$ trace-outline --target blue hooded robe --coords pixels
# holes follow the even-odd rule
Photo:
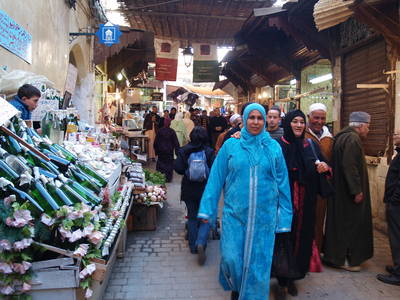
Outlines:
[[[241,139],[231,138],[224,143],[212,167],[206,188],[203,194],[199,210],[198,217],[209,220],[214,225],[218,212],[218,203],[222,188],[224,192],[224,204],[222,216],[222,234],[220,244],[221,256],[219,280],[224,289],[240,292],[239,300],[268,300],[271,265],[275,238],[275,233],[289,232],[291,228],[292,214],[292,206],[290,196],[290,189],[286,164],[279,144],[264,130],[258,135],[251,135],[246,128],[247,120],[251,111],[258,110],[264,118],[264,127],[266,122],[265,109],[260,105],[255,103],[247,106],[244,112],[244,122],[245,126],[241,131]]]

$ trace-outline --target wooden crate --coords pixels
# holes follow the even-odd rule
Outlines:
[[[157,223],[159,206],[157,205],[153,205],[149,206],[142,204],[134,204],[132,208],[131,213],[133,216],[133,230],[136,231],[152,231],[156,230],[157,226]]]
[[[61,258],[42,261],[32,263],[32,270],[34,271],[35,275],[32,280],[32,289],[30,293],[33,300],[61,299],[66,300],[76,300],[76,290],[79,286],[79,274],[80,260],[68,257],[66,258]]]

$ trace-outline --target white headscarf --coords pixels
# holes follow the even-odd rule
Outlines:
[[[183,119],[183,113],[181,112],[177,112],[175,116],[174,120],[177,120],[178,121]]]

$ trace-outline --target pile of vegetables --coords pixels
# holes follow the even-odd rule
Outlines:
[[[165,175],[160,172],[156,171],[153,171],[148,169],[144,169],[145,177],[145,181],[154,185],[165,185],[166,181]]]
[[[158,202],[163,202],[167,200],[167,194],[165,189],[159,186],[155,186],[149,185],[151,186],[147,186],[144,193],[138,194],[135,195],[134,198],[137,203],[141,203],[143,204],[150,205],[154,204]]]

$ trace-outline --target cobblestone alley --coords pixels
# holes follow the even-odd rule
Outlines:
[[[133,232],[128,235],[127,251],[124,258],[117,260],[104,299],[174,299],[221,300],[230,299],[230,292],[224,292],[218,283],[219,241],[210,241],[207,250],[207,260],[203,268],[197,265],[196,255],[191,255],[184,237],[184,224],[185,206],[179,202],[180,186],[180,178],[175,174],[174,182],[168,185],[168,205],[162,210],[157,230],[153,232]],[[375,278],[376,274],[383,271],[385,265],[391,262],[387,239],[383,234],[375,232],[375,257],[365,265],[362,273],[353,273],[324,267],[324,273],[313,273],[298,283],[299,296],[295,298],[286,297],[290,299],[365,300],[400,300],[400,287],[392,286],[381,283]],[[276,299],[275,294],[276,281],[272,278],[270,299]]]

